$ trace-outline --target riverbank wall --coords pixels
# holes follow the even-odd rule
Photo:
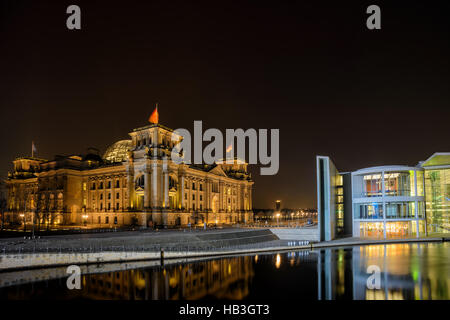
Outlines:
[[[450,240],[444,237],[431,238],[393,239],[369,240],[354,238],[340,239],[327,242],[312,242],[291,240],[287,241],[282,241],[268,229],[259,230],[243,230],[227,232],[214,232],[185,236],[178,239],[177,245],[173,246],[174,235],[167,235],[165,241],[161,241],[160,237],[156,237],[151,241],[142,241],[146,245],[138,246],[130,246],[130,242],[121,246],[88,247],[86,242],[75,251],[73,251],[73,241],[80,241],[80,239],[49,239],[45,242],[40,242],[38,249],[42,249],[44,244],[52,244],[52,247],[47,247],[47,252],[41,252],[37,251],[31,252],[30,242],[21,244],[18,251],[11,251],[11,247],[0,252],[0,272],[7,270],[39,268],[72,265],[86,265],[112,263],[126,263],[136,261],[161,261],[174,259],[207,258],[245,254],[252,254],[304,250],[311,250],[338,247],[366,245],[378,245],[400,243],[440,242]],[[61,243],[58,251],[57,240],[68,241],[72,246],[72,252],[67,244]],[[151,246],[155,241],[159,241],[159,246]],[[113,241],[105,237],[104,241]],[[22,247],[28,243],[28,247]],[[121,243],[125,243],[124,238]],[[94,244],[91,240],[90,245]]]

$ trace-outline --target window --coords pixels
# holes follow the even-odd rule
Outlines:
[[[116,188],[120,188],[120,180],[117,180],[116,183]]]
[[[98,224],[101,224],[101,216],[98,216]]]
[[[111,203],[108,203],[108,210],[112,209],[111,208]]]
[[[203,187],[202,183],[200,183],[199,188],[200,191],[203,191],[202,188],[203,190],[202,185]]]
[[[202,211],[202,204],[200,204],[200,211]]]
[[[202,201],[202,195],[200,195],[200,201]]]
[[[382,189],[381,174],[375,174],[373,175],[366,175],[363,177],[364,185],[364,191],[362,196],[367,197],[381,196],[382,194]]]
[[[107,215],[105,218],[105,224],[108,224],[109,222],[109,218]]]
[[[110,189],[111,187],[111,181],[108,181],[107,188]]]
[[[117,224],[118,222],[118,221],[117,217],[114,217],[114,224]]]
[[[120,194],[118,193],[116,193],[116,199],[119,199]]]
[[[98,190],[99,189],[103,189],[103,182],[100,182]]]
[[[424,175],[423,171],[416,171],[417,187],[417,196],[424,196],[424,183],[423,185],[424,179]],[[449,185],[450,187],[450,184]]]
[[[100,200],[103,200],[103,194],[100,194]]]
[[[144,188],[145,184],[145,177],[146,176],[142,175],[140,177],[136,179],[136,186],[140,186],[140,187]]]
[[[193,203],[192,206],[193,210],[195,210],[195,203]]]
[[[83,190],[86,191],[86,183],[83,183]]]
[[[385,172],[384,176],[385,188],[385,196],[414,196],[415,194],[414,175],[414,171],[407,172]]]
[[[100,210],[103,210],[103,203],[100,203]]]
[[[375,203],[371,204],[363,204],[359,205],[359,218],[362,219],[383,219],[383,204],[381,203]]]
[[[95,190],[96,188],[96,184],[94,183],[96,182],[92,183],[91,190]]]
[[[119,210],[119,203],[116,203],[116,210]]]
[[[415,203],[413,202],[401,202],[399,203],[386,203],[386,217],[387,219],[404,218],[411,218],[415,217]],[[424,204],[420,202],[419,202],[419,204]]]
[[[108,199],[111,199],[111,193],[108,193]]]
[[[195,200],[195,194],[192,195],[192,200]]]
[[[196,187],[194,181],[192,184],[192,190],[196,190]]]

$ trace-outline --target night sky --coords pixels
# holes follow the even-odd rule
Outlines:
[[[280,128],[280,170],[276,176],[260,176],[257,165],[251,169],[254,179],[254,208],[273,207],[275,199],[281,199],[284,207],[316,207],[315,155],[329,155],[341,171],[386,164],[415,164],[436,152],[450,151],[450,88],[449,83],[450,1],[425,1],[415,4],[410,1],[270,1],[210,1],[206,2],[140,1],[0,1],[0,134],[0,174],[5,178],[14,157],[30,155],[32,139],[36,144],[39,157],[52,159],[55,154],[81,154],[91,145],[104,152],[106,147],[118,140],[127,138],[132,129],[146,124],[155,103],[159,103],[160,123],[173,128],[193,128],[193,120],[202,120],[204,128],[257,128]],[[66,28],[66,7],[72,4],[81,6],[81,31],[71,31]],[[366,9],[371,3],[381,6],[382,30],[366,29]]]

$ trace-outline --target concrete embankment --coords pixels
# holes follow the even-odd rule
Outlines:
[[[314,249],[337,247],[351,246],[374,245],[394,244],[403,243],[416,243],[437,242],[441,242],[450,241],[450,238],[446,237],[431,237],[429,238],[416,238],[394,239],[382,239],[378,240],[354,238],[350,238],[340,239],[324,242],[313,243],[311,246]]]
[[[133,232],[119,232],[115,233],[55,236],[44,237],[38,240],[26,240],[18,238],[0,239],[0,255],[4,248],[8,252],[40,252],[44,251],[49,252],[95,251],[112,250],[132,251],[153,250],[161,248],[174,248],[190,250],[192,249],[236,246],[278,240],[277,236],[267,229],[244,229],[230,228],[230,229],[199,231],[177,231],[141,232],[137,231]]]
[[[282,237],[291,241],[282,240],[268,229],[248,229],[236,230],[230,229],[221,231],[189,232],[134,233],[113,235],[100,235],[85,237],[60,236],[37,240],[26,240],[8,239],[0,241],[0,271],[19,269],[27,269],[76,264],[85,265],[112,263],[127,263],[139,261],[158,261],[172,259],[210,258],[243,254],[252,254],[291,251],[304,249],[311,250],[325,248],[361,245],[376,245],[400,243],[433,242],[449,241],[449,238],[436,238],[369,240],[354,238],[340,239],[327,242],[320,242],[304,245],[304,242],[293,239],[292,231],[288,230],[283,234],[278,233]]]
[[[209,257],[254,252],[263,252],[283,249],[273,243],[279,239],[270,230],[264,229],[255,230],[243,229],[228,229],[228,230],[196,232],[172,232],[132,233],[111,235],[81,236],[72,237],[64,236],[48,237],[44,239],[34,240],[5,239],[0,242],[0,270],[34,268],[74,264],[95,264],[115,262],[154,260],[160,260],[162,254],[165,259],[172,259],[198,257]],[[163,255],[161,249],[165,250]]]
[[[277,236],[280,240],[295,240],[299,241],[306,240],[312,242],[316,242],[320,241],[319,231],[317,227],[305,227],[303,228],[270,228],[270,231]]]
[[[28,253],[17,255],[8,255],[0,256],[0,271],[5,270],[38,268],[55,266],[70,265],[100,264],[105,263],[118,262],[122,263],[127,262],[161,260],[162,256],[161,252],[134,252],[106,252],[84,253]],[[238,249],[232,248],[219,250],[182,252],[163,252],[164,260],[198,258],[205,257],[211,258],[252,253],[264,253],[290,251],[305,249],[311,249],[310,245],[294,245],[290,246],[270,246],[263,248],[258,248]]]

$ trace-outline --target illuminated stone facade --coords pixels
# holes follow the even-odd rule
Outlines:
[[[8,209],[6,215],[6,223],[23,223],[23,221],[53,225],[84,225],[92,227],[111,227],[127,225],[152,226],[178,226],[212,224],[232,224],[253,221],[252,204],[252,181],[245,162],[235,159],[232,164],[220,162],[213,165],[197,165],[177,164],[170,159],[171,151],[174,145],[171,139],[173,130],[162,125],[153,123],[144,127],[135,129],[129,134],[132,139],[119,141],[107,149],[102,158],[95,149],[89,149],[85,156],[56,156],[54,160],[48,161],[43,159],[24,157],[14,160],[14,172],[9,174],[6,183],[8,191]]]

